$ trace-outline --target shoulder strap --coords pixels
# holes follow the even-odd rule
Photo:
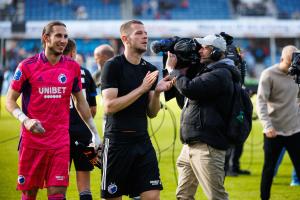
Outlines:
[[[233,76],[233,74],[230,68],[231,66],[228,65],[223,63],[219,63],[215,65],[210,69],[215,70],[213,69],[223,68],[229,71],[230,72],[233,85],[233,92],[231,98],[230,108],[229,112],[226,116],[225,121],[227,121],[227,125],[226,129],[228,129],[230,118],[232,114],[233,110],[234,102],[234,98],[236,94],[237,91],[236,90],[235,84],[239,82],[234,81]]]
[[[233,74],[231,69],[230,69],[232,66],[222,63],[219,63],[211,67],[212,70],[220,68],[227,69],[230,73],[232,75],[232,79],[234,82],[233,78]]]

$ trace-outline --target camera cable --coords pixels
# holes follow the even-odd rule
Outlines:
[[[162,154],[170,149],[172,149],[172,162],[174,178],[177,185],[178,180],[177,175],[176,165],[175,150],[176,145],[177,133],[176,118],[174,113],[170,107],[165,104],[161,103],[162,108],[163,112],[161,120],[159,124],[155,130],[152,123],[152,120],[149,120],[150,136],[153,140],[157,149],[157,152],[158,162],[160,162],[162,155]],[[156,133],[160,130],[165,120],[166,116],[166,111],[168,111],[168,113],[171,119],[173,130],[173,136],[171,144],[170,144],[166,147],[162,149],[160,146],[156,137]]]

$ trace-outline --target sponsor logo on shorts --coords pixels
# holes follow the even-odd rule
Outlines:
[[[153,186],[160,185],[161,184],[160,180],[150,180],[150,184]]]
[[[55,176],[56,180],[63,181],[65,178],[65,176]]]
[[[13,79],[19,81],[22,75],[22,73],[18,67],[14,75]]]
[[[25,182],[25,177],[23,175],[19,175],[18,178],[18,184],[23,185]]]
[[[113,194],[117,192],[118,188],[116,184],[112,183],[108,186],[108,192],[111,194]]]
[[[64,74],[60,74],[58,77],[59,82],[62,83],[66,83],[67,79],[66,75]]]

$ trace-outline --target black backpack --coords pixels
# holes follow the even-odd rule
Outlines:
[[[231,107],[229,115],[225,118],[227,120],[227,124],[226,137],[231,145],[236,145],[244,143],[248,137],[251,131],[252,127],[252,120],[253,106],[249,95],[247,91],[242,85],[240,82],[236,81],[233,80],[233,84],[234,88],[233,95],[231,103]],[[229,67],[233,67],[231,66],[218,66],[218,65],[213,67],[216,68],[224,68],[224,67],[230,71],[232,73]]]
[[[236,82],[234,82],[234,91],[232,100],[231,111],[229,115],[227,127],[226,135],[230,143],[235,145],[237,144],[241,144],[245,142],[251,131],[252,127],[252,120],[253,106],[249,95],[245,88],[242,87],[240,83]]]

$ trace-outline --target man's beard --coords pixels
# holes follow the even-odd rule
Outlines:
[[[56,56],[59,56],[63,54],[63,52],[59,52],[54,49],[54,47],[49,47],[50,52]]]
[[[147,50],[146,49],[136,48],[135,47],[135,51],[139,54],[144,54]]]
[[[210,58],[202,58],[202,60],[200,60],[200,63],[207,65],[213,62]]]

